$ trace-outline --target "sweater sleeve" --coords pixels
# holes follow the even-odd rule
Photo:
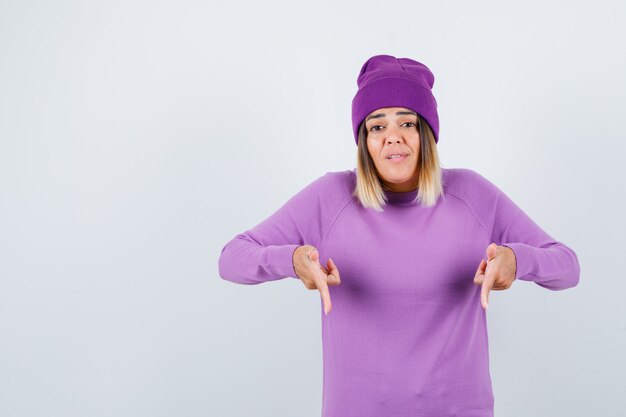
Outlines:
[[[317,246],[323,239],[325,229],[332,210],[330,201],[336,196],[337,188],[336,173],[328,172],[309,184],[292,197],[276,211],[260,223],[248,230],[238,234],[223,246],[218,260],[219,274],[221,278],[235,283],[250,285],[291,277],[298,279],[293,263],[293,253],[300,246],[306,244]]]
[[[578,284],[580,275],[580,267],[576,253],[568,246],[556,240],[544,230],[501,190],[492,183],[481,176],[480,177],[487,189],[487,193],[493,206],[492,241],[499,245],[511,248],[515,254],[516,262],[515,279],[535,282],[539,286],[552,290],[560,290],[573,287]]]

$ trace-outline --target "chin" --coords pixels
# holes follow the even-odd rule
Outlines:
[[[403,184],[408,182],[411,181],[411,176],[402,176],[402,177],[390,175],[384,175],[384,178],[386,182],[397,185]]]
[[[388,178],[388,181],[400,183],[405,182],[411,180],[412,176],[412,172],[410,172],[407,170],[402,170],[405,172],[401,172],[399,173],[398,171],[388,170],[389,171],[385,172],[385,177]]]

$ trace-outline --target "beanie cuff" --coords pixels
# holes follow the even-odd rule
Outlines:
[[[352,101],[352,111],[353,131],[356,143],[358,144],[358,130],[365,117],[376,109],[387,107],[405,107],[416,111],[429,125],[435,137],[435,142],[438,142],[439,121],[436,109],[438,104],[430,89],[408,78],[394,76],[376,79],[360,87]]]

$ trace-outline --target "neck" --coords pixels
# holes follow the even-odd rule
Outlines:
[[[390,182],[381,181],[381,183],[383,190],[395,192],[404,192],[415,191],[418,187],[418,179],[416,179],[399,184],[389,183]]]

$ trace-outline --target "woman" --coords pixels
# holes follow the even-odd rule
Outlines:
[[[489,366],[486,314],[489,291],[509,289],[515,279],[530,281],[553,291],[573,287],[579,282],[579,264],[575,251],[548,235],[503,192],[477,172],[463,168],[440,168],[437,150],[439,126],[436,101],[432,93],[434,76],[424,64],[410,59],[377,54],[365,62],[356,81],[359,88],[352,102],[352,120],[357,148],[357,169],[327,173],[309,184],[263,222],[230,240],[223,248],[218,262],[221,278],[241,284],[254,284],[289,277],[300,279],[306,288],[321,291],[324,373],[322,417],[456,416],[492,417],[494,403]]]

